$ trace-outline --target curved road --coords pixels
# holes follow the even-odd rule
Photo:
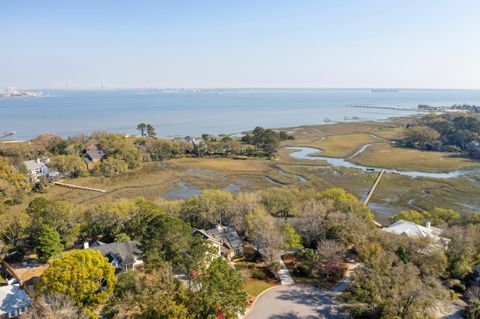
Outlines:
[[[348,318],[348,313],[342,309],[342,303],[338,297],[339,292],[335,290],[328,290],[305,285],[286,285],[282,286],[278,286],[267,291],[258,299],[254,307],[244,319],[317,319],[321,318],[336,319],[341,319]]]

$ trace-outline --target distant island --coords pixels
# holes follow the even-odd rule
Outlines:
[[[18,90],[14,87],[8,87],[5,89],[0,91],[0,97],[15,97],[22,96],[35,97],[42,96],[42,92],[34,92],[28,91]]]

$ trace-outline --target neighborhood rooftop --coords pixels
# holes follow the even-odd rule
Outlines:
[[[426,226],[422,226],[409,221],[402,220],[398,220],[398,221],[392,224],[387,227],[383,228],[383,230],[390,233],[401,234],[407,235],[408,237],[415,238],[426,238],[426,237],[434,239],[438,238],[442,231],[442,229],[436,227],[432,227],[428,222]]]
[[[115,262],[117,268],[128,268],[132,267],[135,263],[139,261],[141,254],[140,248],[140,243],[136,241],[116,242],[107,244],[98,241],[91,245],[93,246],[90,248],[101,252],[103,256],[107,257],[109,260],[109,262]]]
[[[32,302],[28,295],[19,287],[15,285],[9,285],[0,287],[0,317],[6,315],[9,317],[13,317],[12,314],[17,315],[26,311],[26,309]]]

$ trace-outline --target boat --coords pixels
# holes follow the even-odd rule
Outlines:
[[[3,132],[0,136],[1,137],[6,137],[11,136],[16,134],[16,131],[6,131],[8,132]]]
[[[332,122],[331,119],[327,118],[324,118],[324,122]]]

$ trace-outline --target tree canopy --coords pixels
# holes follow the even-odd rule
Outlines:
[[[113,291],[117,280],[115,276],[115,269],[99,251],[88,249],[86,250],[73,250],[66,253],[59,258],[52,260],[42,276],[36,287],[37,291],[48,295],[61,294],[66,295],[72,302],[81,307],[93,310],[98,306],[105,302]]]

